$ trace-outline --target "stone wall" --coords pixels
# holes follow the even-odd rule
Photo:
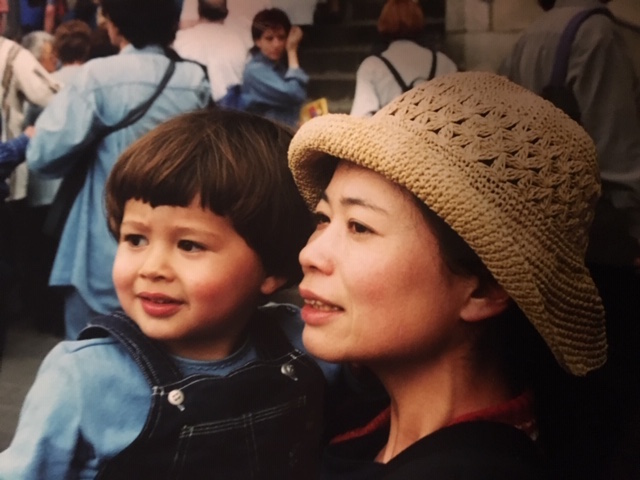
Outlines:
[[[543,12],[535,0],[446,0],[446,42],[444,49],[460,66],[464,70],[481,70],[496,71],[504,57],[508,54],[523,28]],[[637,29],[620,27],[629,46],[629,51],[640,77],[640,0],[612,0],[609,6],[616,16],[632,25],[637,25]]]

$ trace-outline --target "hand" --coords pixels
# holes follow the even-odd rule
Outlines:
[[[289,51],[293,50],[297,50],[299,44],[303,37],[303,33],[302,29],[298,26],[292,26],[292,27],[287,38],[286,45],[286,49]]]
[[[23,133],[29,137],[30,138],[32,138],[34,136],[35,132],[35,128],[33,125],[29,125],[31,126],[26,127]]]

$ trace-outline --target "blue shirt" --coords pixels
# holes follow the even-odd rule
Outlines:
[[[152,392],[141,370],[119,342],[109,337],[79,341],[62,341],[50,352],[43,362],[23,405],[16,434],[9,448],[0,454],[0,478],[4,480],[93,479],[103,463],[127,447],[141,432],[150,409]],[[204,374],[224,376],[258,357],[254,346],[248,342],[230,356],[218,361],[199,361],[173,357],[183,375]],[[304,351],[301,340],[302,324],[297,307],[291,305],[261,308],[278,308],[278,322],[294,347]],[[329,383],[333,383],[339,372],[339,366],[317,361]]]
[[[111,271],[117,244],[108,231],[104,206],[104,188],[108,174],[120,154],[135,140],[162,122],[176,115],[207,106],[210,96],[210,86],[202,68],[193,62],[177,62],[175,71],[167,86],[139,121],[109,135],[99,144],[96,159],[91,163],[87,179],[72,208],[64,228],[50,278],[50,285],[74,286],[91,309],[105,314],[117,309],[119,305],[111,277]],[[41,175],[53,178],[65,176],[70,167],[64,156],[79,146],[91,133],[94,121],[110,126],[123,119],[129,111],[151,97],[165,72],[169,62],[159,46],[148,46],[141,49],[128,45],[118,55],[91,60],[81,67],[77,75],[56,94],[36,121],[36,132],[27,149],[27,161],[29,168]]]
[[[279,62],[274,62],[258,51],[251,58],[245,67],[242,86],[242,101],[246,110],[250,111],[280,122],[295,128],[299,124],[300,110],[307,97],[306,89],[309,77],[301,68],[287,68]]]

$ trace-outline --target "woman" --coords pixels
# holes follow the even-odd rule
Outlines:
[[[606,362],[606,344],[603,307],[584,263],[587,233],[600,189],[594,144],[581,128],[548,102],[503,78],[487,72],[454,73],[425,83],[404,94],[369,119],[337,114],[319,117],[303,125],[294,137],[289,152],[290,165],[299,188],[317,216],[317,227],[299,257],[305,274],[299,290],[304,300],[304,343],[313,355],[332,362],[346,362],[371,369],[390,395],[390,408],[365,427],[334,439],[326,455],[325,478],[546,479],[546,458],[558,437],[546,427],[556,421],[547,401],[555,393],[547,390],[564,378],[559,367],[580,377]]]
[[[369,56],[362,62],[357,71],[355,93],[350,114],[357,116],[367,116],[374,113],[400,94],[419,83],[444,74],[457,72],[457,65],[443,53],[418,45],[417,40],[424,34],[425,18],[421,7],[417,0],[387,0],[380,14],[377,25],[378,31],[388,46],[380,55]]]
[[[276,8],[259,11],[254,17],[251,29],[254,46],[251,51],[251,57],[244,69],[242,89],[242,102],[246,110],[286,124],[293,128],[298,127],[300,109],[306,98],[306,88],[309,77],[299,66],[297,50],[303,34],[299,26],[292,26],[285,12]]]

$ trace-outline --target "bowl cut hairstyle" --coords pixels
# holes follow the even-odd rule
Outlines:
[[[136,48],[142,48],[148,45],[159,45],[165,47],[169,47],[175,39],[179,18],[179,13],[174,0],[99,0],[104,15],[117,27],[121,35]]]
[[[299,282],[303,276],[297,257],[313,230],[313,218],[297,189],[287,165],[287,150],[293,134],[290,130],[262,117],[244,112],[219,109],[206,109],[178,116],[160,125],[133,143],[121,156],[111,171],[106,187],[106,205],[109,230],[118,239],[126,202],[131,199],[147,202],[153,207],[164,205],[186,207],[198,196],[203,207],[229,219],[238,233],[259,256],[267,273],[285,278],[287,287]]]

